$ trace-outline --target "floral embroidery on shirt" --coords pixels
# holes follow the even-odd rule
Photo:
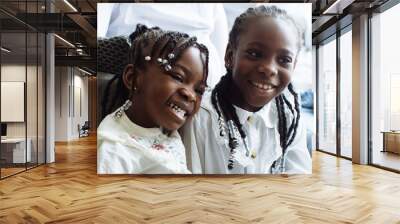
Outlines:
[[[156,150],[162,150],[166,147],[164,145],[160,144],[153,144],[151,147]]]
[[[149,137],[144,137],[135,135],[131,135],[132,139],[150,149],[155,150],[160,152],[164,152],[168,154],[178,161],[181,164],[186,164],[186,161],[183,147],[180,139],[170,138],[164,135],[160,135]]]
[[[151,143],[151,148],[157,150],[161,150],[165,149],[165,147],[162,143],[161,145],[161,140],[160,140],[156,138],[155,140],[154,138],[152,145]]]

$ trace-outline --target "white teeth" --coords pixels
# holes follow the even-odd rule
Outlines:
[[[172,103],[171,103],[168,105],[172,108],[176,115],[182,119],[184,119],[186,112],[186,111],[182,109],[178,106]]]
[[[184,111],[176,111],[176,113],[178,116],[179,117],[182,119],[184,119],[185,113]]]
[[[259,83],[254,82],[250,82],[256,87],[264,90],[270,90],[274,88],[272,85]]]

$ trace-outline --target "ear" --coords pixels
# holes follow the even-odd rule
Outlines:
[[[232,44],[228,44],[226,49],[225,56],[224,61],[225,59],[225,66],[228,71],[228,69],[232,70],[233,66],[234,56],[234,50],[232,46],[230,45]]]
[[[134,64],[128,64],[124,69],[122,79],[123,77],[123,80],[124,84],[129,91],[130,92],[132,92],[135,88],[139,88],[141,81],[141,72],[138,71],[133,65]]]

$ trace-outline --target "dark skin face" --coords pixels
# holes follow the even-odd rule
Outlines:
[[[136,69],[132,65],[128,65],[125,69],[123,77],[124,81],[126,87],[131,90],[136,87],[130,99],[134,102],[127,112],[128,117],[135,123],[143,127],[150,128],[161,127],[168,131],[176,130],[182,126],[186,120],[191,118],[199,109],[202,95],[204,91],[205,85],[203,78],[203,64],[200,52],[196,47],[188,47],[182,54],[170,71],[166,71],[157,63],[155,57],[151,60],[144,70]]]
[[[233,104],[248,111],[257,111],[281,93],[288,85],[291,81],[292,74],[295,67],[298,50],[296,33],[294,27],[285,20],[267,17],[260,18],[256,18],[249,21],[245,24],[246,28],[240,35],[238,39],[235,47],[228,45],[226,52],[225,59],[226,67],[232,69],[233,84],[230,89],[230,99]]]

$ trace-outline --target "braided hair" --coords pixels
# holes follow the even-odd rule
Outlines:
[[[227,123],[229,143],[231,154],[228,164],[228,168],[232,170],[234,162],[232,154],[235,153],[235,149],[238,145],[237,135],[236,137],[234,132],[238,132],[244,143],[247,151],[246,134],[243,129],[232,103],[228,97],[229,88],[233,83],[232,72],[231,68],[227,67],[227,72],[221,79],[212,92],[211,97],[212,105],[216,110],[219,117],[219,121],[220,129],[223,130],[223,120]],[[278,129],[280,137],[280,144],[284,156],[288,146],[292,143],[296,135],[300,117],[300,109],[298,95],[295,91],[291,82],[288,86],[289,93],[294,97],[294,106],[290,101],[283,93],[274,98],[277,109],[278,119]],[[261,17],[265,18],[266,17],[282,19],[292,25],[297,35],[297,46],[299,51],[303,43],[303,33],[294,20],[285,11],[274,6],[268,7],[260,6],[255,8],[250,8],[236,18],[232,29],[229,34],[229,40],[228,45],[229,46],[236,50],[241,33],[245,32],[248,26],[248,22],[252,19]],[[286,112],[287,110],[293,115],[290,122],[286,116]],[[221,131],[220,135],[224,136],[225,131]],[[234,124],[234,128],[233,126],[229,124]],[[275,167],[275,161],[273,165]]]
[[[145,70],[147,64],[144,57],[149,56],[152,58],[167,58],[171,53],[175,56],[169,59],[169,65],[173,66],[187,48],[191,47],[195,47],[199,49],[203,63],[203,82],[206,82],[208,74],[208,69],[209,53],[207,48],[202,44],[198,43],[196,37],[190,37],[188,34],[174,31],[165,31],[157,27],[148,28],[146,25],[138,24],[135,31],[129,36],[130,47],[128,44],[126,50],[121,50],[119,53],[127,58],[127,62],[121,67],[125,67],[127,64],[131,64],[136,68]],[[108,114],[120,107],[129,97],[129,91],[125,86],[123,82],[123,73],[119,65],[118,69],[113,70],[118,72],[108,83],[106,87],[102,103],[103,110],[102,114],[103,119]],[[108,41],[114,41],[114,44],[125,45],[119,41],[115,41],[121,39],[115,38]]]

